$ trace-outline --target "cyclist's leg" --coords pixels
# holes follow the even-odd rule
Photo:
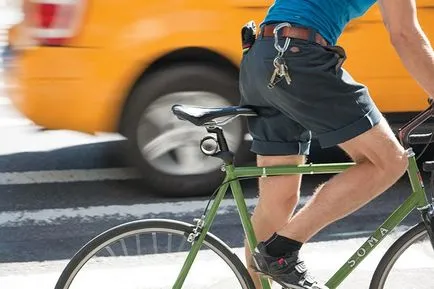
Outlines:
[[[271,90],[267,88],[268,79],[263,75],[253,76],[263,71],[271,75],[274,69],[271,50],[272,44],[261,41],[253,48],[253,52],[244,64],[252,68],[253,73],[243,77],[254,80],[241,87],[243,93],[254,98],[255,94],[262,96],[262,101],[269,106],[273,107],[288,117],[295,120],[303,127],[315,133],[322,147],[331,147],[339,144],[358,162],[356,166],[335,177],[316,194],[308,205],[294,216],[284,228],[276,233],[290,238],[277,237],[259,244],[255,256],[259,270],[271,276],[277,281],[288,287],[299,283],[304,288],[326,288],[311,277],[299,258],[296,246],[288,250],[289,245],[297,241],[303,242],[309,239],[313,234],[332,221],[342,217],[364,204],[389,186],[403,174],[407,165],[406,154],[393,137],[388,126],[372,100],[366,87],[353,79],[341,66],[345,57],[343,49],[336,47],[323,47],[296,40],[289,44],[299,49],[289,49],[285,55],[285,61],[289,68],[292,80],[291,84],[281,81]],[[280,127],[274,130],[279,131]]]
[[[285,225],[291,216],[298,202],[301,182],[301,175],[294,175],[292,176],[285,176],[259,179],[259,199],[251,219],[254,229],[258,241],[263,241],[271,237],[271,235]],[[292,165],[303,164],[305,161],[305,156],[301,155],[281,156],[265,156],[257,155],[257,166]],[[246,260],[247,266],[257,289],[261,288],[259,279],[251,268],[251,253],[246,243]]]
[[[359,136],[338,145],[352,157],[357,164],[344,172],[335,176],[317,191],[309,203],[292,218],[285,227],[280,230],[278,234],[303,242],[309,239],[322,228],[356,210],[380,194],[396,182],[405,172],[408,160],[404,149],[399,143],[384,118],[377,125]]]
[[[341,68],[345,55],[341,47],[323,47],[316,45],[311,45],[301,41],[291,41],[291,45],[298,47],[297,53],[288,52],[285,58],[290,69],[293,81],[290,85],[281,81],[271,90],[267,89],[258,76],[254,85],[250,84],[263,96],[262,100],[289,118],[296,120],[301,126],[315,133],[322,148],[338,145],[349,153],[358,163],[355,167],[335,177],[318,192],[309,204],[292,218],[288,225],[277,233],[298,241],[304,242],[326,225],[342,217],[363,205],[395,182],[405,171],[407,164],[407,158],[403,149],[396,139],[387,123],[371,98],[367,87],[355,81],[348,72]],[[257,71],[273,71],[273,63],[266,60],[253,62],[251,57],[248,63]],[[261,46],[256,46],[253,52],[258,53],[264,50],[263,54],[267,57],[266,42],[260,42]],[[251,86],[245,86],[247,92]],[[252,92],[246,96],[255,96]],[[280,126],[274,130],[279,130]]]
[[[258,155],[257,162],[258,166],[266,166],[290,164],[302,164],[305,160],[305,155],[309,154],[311,133],[296,122],[273,108],[261,107],[255,107],[261,116],[258,117],[248,118],[248,126],[253,139],[251,150]],[[260,177],[259,184],[260,193],[259,200],[252,217],[252,222],[256,236],[259,241],[263,241],[270,237],[272,233],[281,228],[288,220],[291,215],[298,200],[301,180],[301,175],[261,178]],[[259,281],[255,273],[250,269],[251,261],[251,253],[246,249],[246,262],[257,289],[261,288]]]
[[[266,64],[273,66],[272,62],[276,54],[273,44],[273,38],[260,38],[243,58],[240,69],[240,79],[241,105],[250,105],[257,111],[259,116],[247,119],[250,133],[254,137],[251,150],[259,156],[257,161],[259,166],[266,166],[286,164],[299,164],[304,163],[305,159],[304,155],[309,155],[311,132],[303,126],[289,114],[283,113],[278,106],[270,104],[269,99],[273,97],[273,90],[266,88],[272,73],[268,68],[262,67]],[[260,195],[258,204],[252,217],[252,221],[258,241],[264,241],[285,224],[291,216],[298,201],[301,176],[278,177],[259,179]],[[256,274],[250,271],[257,289],[261,288]],[[249,269],[251,264],[250,251],[246,250],[246,259]]]

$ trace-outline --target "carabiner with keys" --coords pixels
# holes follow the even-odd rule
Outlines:
[[[288,36],[285,40],[283,47],[279,45],[279,40],[278,31],[285,27],[291,27],[291,23],[280,23],[275,27],[273,31],[274,37],[275,43],[274,41],[274,46],[278,53],[273,62],[275,68],[268,85],[268,88],[271,89],[284,77],[288,85],[292,84],[291,83],[291,78],[289,74],[288,68],[283,58],[283,54],[285,53],[289,46],[291,40]]]

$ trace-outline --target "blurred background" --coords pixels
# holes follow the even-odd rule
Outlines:
[[[251,19],[259,25],[272,1],[239,0],[209,1],[194,0],[142,1],[97,0],[33,1],[0,0],[0,268],[7,268],[0,275],[0,283],[3,287],[2,276],[17,286],[23,286],[18,263],[66,260],[86,241],[103,230],[122,222],[144,217],[169,217],[191,222],[193,217],[199,215],[207,200],[222,179],[221,160],[205,157],[199,149],[199,142],[206,134],[205,129],[179,120],[171,114],[170,107],[177,103],[211,107],[238,105],[238,72],[241,55],[240,28]],[[405,70],[389,42],[378,7],[374,6],[365,16],[350,23],[338,43],[346,49],[348,58],[344,66],[355,78],[368,86],[373,98],[395,131],[427,106],[427,97]],[[408,193],[410,187],[405,176],[396,187],[356,214],[321,233],[314,241],[321,242],[362,237],[377,226]],[[251,138],[247,131],[244,119],[237,119],[223,127],[238,164],[253,164],[255,160],[249,149]],[[233,205],[229,202],[213,231],[234,246],[242,246],[241,228]],[[434,39],[434,1],[417,1],[421,24],[430,39]],[[315,142],[309,161],[334,162],[348,160],[337,148],[321,151]],[[302,191],[303,197],[308,198],[316,186],[329,176],[306,176]],[[244,182],[249,208],[253,208],[257,198],[256,180]],[[53,269],[47,284],[51,284],[62,268],[63,263]],[[426,151],[421,159],[433,159],[433,148]],[[433,121],[419,129],[432,132]]]

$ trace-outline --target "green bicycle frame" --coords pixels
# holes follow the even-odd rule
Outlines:
[[[230,186],[241,220],[243,228],[245,232],[250,249],[252,250],[256,247],[257,242],[243,194],[239,179],[246,177],[264,177],[279,176],[297,174],[317,174],[338,173],[343,171],[354,165],[354,163],[331,163],[329,164],[309,164],[289,166],[257,167],[239,167],[235,168],[232,164],[225,166],[226,176],[221,187],[219,189],[209,211],[206,215],[198,237],[194,242],[173,288],[174,289],[181,289],[184,281],[208,231],[217,213],[218,208],[225,195],[228,188]],[[409,163],[407,171],[412,188],[412,194],[405,200],[403,204],[394,211],[347,261],[325,284],[331,289],[337,288],[345,279],[398,224],[415,208],[422,209],[428,206],[428,202],[425,192],[424,187],[416,161],[415,156],[411,148],[406,151],[409,159]],[[261,281],[263,289],[271,289],[271,286],[267,278],[261,278]]]

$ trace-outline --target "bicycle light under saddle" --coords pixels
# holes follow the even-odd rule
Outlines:
[[[203,153],[208,156],[212,156],[217,153],[217,152],[219,149],[218,141],[217,140],[214,136],[210,135],[208,135],[203,138],[200,143],[200,148],[202,152]]]

